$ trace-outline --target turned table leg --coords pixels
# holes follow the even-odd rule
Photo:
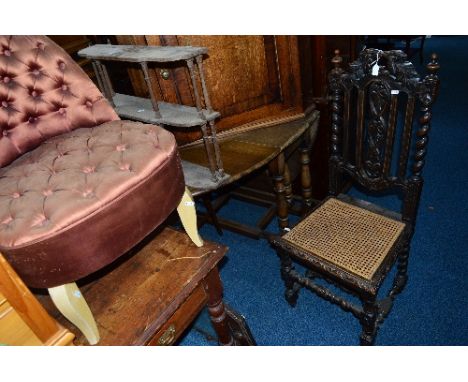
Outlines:
[[[293,197],[291,180],[291,176],[288,164],[285,161],[284,168],[284,185],[285,193],[284,193],[286,201],[287,201],[288,205],[292,205],[293,201]]]
[[[217,268],[215,267],[204,280],[204,288],[208,298],[207,306],[211,321],[218,337],[218,341],[220,345],[229,346],[235,345],[233,336],[229,327],[224,305],[222,298],[222,285]]]
[[[204,205],[206,209],[207,214],[209,217],[218,234],[222,237],[223,233],[220,223],[216,214],[216,210],[214,208],[210,198],[209,194],[206,194],[202,196],[202,200]]]
[[[274,190],[276,194],[277,202],[277,213],[279,228],[283,231],[284,229],[289,227],[289,221],[288,214],[289,210],[287,201],[285,197],[284,173],[285,171],[285,159],[284,154],[282,151],[269,165],[269,170],[274,182]]]
[[[303,202],[306,209],[310,208],[312,205],[312,198],[311,177],[309,164],[310,164],[309,150],[308,146],[304,145],[306,146],[301,147],[300,151],[301,173],[301,185]]]

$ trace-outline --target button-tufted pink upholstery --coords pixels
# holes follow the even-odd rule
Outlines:
[[[65,51],[45,36],[0,36],[0,167],[10,163],[17,157],[35,147],[48,138],[81,127],[95,126],[107,121],[119,119],[115,112],[92,82],[76,63],[68,55]]]
[[[0,171],[0,250],[27,284],[33,287],[49,288],[75,281],[105,266],[134,246],[159,225],[178,205],[184,190],[184,179],[173,135],[158,126],[120,120],[92,83],[71,59],[48,39],[32,37],[8,38],[0,35],[1,79],[8,73],[15,86],[8,91],[0,82],[0,94],[10,102],[5,110],[0,111],[0,122],[11,132],[0,139],[0,158],[4,166]],[[13,65],[4,66],[5,58],[14,56],[22,63],[29,65],[36,50],[38,61],[49,85],[40,88],[44,102],[34,103],[24,90],[30,85],[30,75],[16,70]],[[54,88],[48,81],[56,81],[55,65],[59,62],[64,62],[67,90]],[[25,118],[33,108],[41,121],[32,124]],[[48,110],[57,102],[66,109],[64,113]],[[39,89],[38,82],[33,82],[33,89]],[[37,48],[38,41],[45,45]],[[8,164],[18,154],[19,158]]]

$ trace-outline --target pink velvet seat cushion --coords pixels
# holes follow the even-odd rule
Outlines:
[[[82,128],[51,138],[32,151],[25,154],[6,167],[0,169],[0,249],[27,284],[33,287],[52,287],[77,280],[105,266],[131,248],[166,219],[179,203],[184,189],[184,180],[175,140],[172,134],[158,126],[117,120],[92,128]]]

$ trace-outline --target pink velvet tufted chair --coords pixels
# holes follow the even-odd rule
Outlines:
[[[185,186],[183,174],[174,136],[159,126],[121,120],[93,83],[67,53],[46,37],[26,36],[0,36],[0,249],[28,286],[48,289],[58,309],[84,333],[91,344],[99,342],[99,334],[93,317],[75,282],[107,265],[134,246],[164,221],[176,207],[185,229],[195,244],[201,247],[203,243],[197,232],[195,210],[192,198]]]

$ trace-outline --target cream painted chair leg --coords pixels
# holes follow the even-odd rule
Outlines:
[[[83,296],[75,283],[71,283],[47,289],[54,303],[60,312],[70,321],[81,330],[90,344],[93,345],[97,343],[100,338],[97,326],[91,311]]]
[[[203,246],[203,241],[199,235],[197,227],[197,218],[196,214],[195,203],[191,194],[189,190],[186,187],[182,199],[177,208],[177,210],[183,226],[188,235],[195,245],[199,247]]]

